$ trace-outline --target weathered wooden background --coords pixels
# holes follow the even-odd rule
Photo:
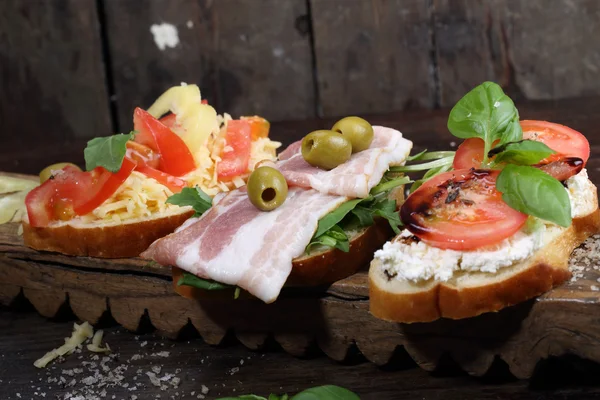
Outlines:
[[[484,80],[496,80],[516,99],[551,99],[600,96],[600,1],[596,0],[1,0],[0,11],[0,170],[36,172],[47,163],[62,161],[89,138],[129,130],[134,106],[147,107],[163,90],[182,81],[199,83],[205,97],[220,111],[234,114],[260,114],[274,121],[356,114],[376,114],[413,108],[433,108],[449,106],[473,86]],[[177,29],[177,40],[160,49],[150,27],[167,23]]]

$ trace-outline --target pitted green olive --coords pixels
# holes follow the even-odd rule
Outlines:
[[[277,169],[266,166],[262,166],[253,171],[248,179],[247,190],[249,198],[253,205],[259,209],[265,211],[270,211],[280,206],[285,202],[288,192],[288,186],[284,177]]]
[[[373,127],[367,121],[359,117],[351,116],[342,119],[335,123],[331,130],[340,133],[350,141],[352,145],[352,153],[356,153],[368,149],[372,142],[374,137]]]
[[[320,130],[309,133],[303,140],[301,152],[303,157],[309,164],[326,170],[330,170],[347,161],[350,157],[352,153],[352,146],[350,141],[342,135],[329,130]]]
[[[82,170],[76,165],[71,163],[62,162],[64,163],[59,163],[53,164],[45,168],[41,171],[39,175],[41,184],[48,180],[52,175],[52,171],[62,170],[64,167],[69,166],[73,167],[80,171]]]

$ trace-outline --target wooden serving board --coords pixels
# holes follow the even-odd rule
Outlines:
[[[326,288],[312,289],[286,288],[276,303],[268,305],[251,298],[234,299],[228,296],[220,296],[197,301],[189,300],[173,293],[170,269],[139,259],[123,259],[113,260],[76,257],[37,251],[25,247],[18,233],[18,223],[0,225],[0,304],[8,305],[23,294],[43,316],[54,317],[62,307],[70,307],[77,317],[95,324],[107,312],[120,324],[131,331],[137,330],[143,317],[148,317],[152,325],[167,336],[176,338],[183,328],[194,327],[208,344],[219,344],[228,331],[232,331],[242,344],[251,349],[260,349],[270,336],[292,355],[302,356],[315,345],[334,360],[343,361],[355,345],[369,361],[382,365],[404,350],[423,369],[434,371],[443,355],[448,354],[455,362],[472,375],[481,376],[487,371],[497,356],[505,361],[514,375],[520,378],[531,377],[538,360],[552,356],[571,354],[600,362],[600,270],[600,235],[591,238],[574,252],[571,263],[576,279],[536,299],[502,311],[464,320],[440,320],[432,323],[412,324],[389,323],[375,318],[369,314],[367,278],[366,270]]]

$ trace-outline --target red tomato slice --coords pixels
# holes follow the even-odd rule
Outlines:
[[[403,222],[412,233],[427,243],[437,248],[459,250],[472,250],[482,247],[495,244],[516,233],[525,223],[528,216],[509,207],[502,199],[501,193],[496,190],[495,183],[500,171],[463,169],[440,174],[429,180],[407,198],[400,211],[400,216]]]
[[[459,169],[480,168],[483,161],[484,145],[484,140],[479,138],[469,138],[464,141],[458,146],[453,163],[453,169],[457,170]]]
[[[227,122],[226,141],[226,145],[221,154],[221,160],[217,165],[217,175],[220,180],[230,180],[247,172],[249,163],[251,146],[251,130],[250,123],[245,120],[232,120]]]
[[[186,181],[177,177],[173,176],[148,166],[137,166],[136,170],[150,178],[154,179],[160,183],[168,187],[172,192],[176,193],[180,192],[183,188],[187,186]]]
[[[581,133],[563,125],[544,121],[526,120],[520,121],[523,132],[523,139],[536,140],[545,144],[560,155],[566,157],[576,157],[582,159],[585,167],[590,155],[590,146],[588,140]],[[552,157],[557,157],[553,154],[549,160],[542,160],[542,164],[553,161]]]
[[[127,145],[126,154],[126,158],[128,158],[135,162],[138,166],[146,165],[153,168],[158,168],[160,161],[160,155],[154,151],[150,148],[142,144],[128,140]]]
[[[259,116],[250,116],[248,117],[242,117],[239,119],[246,121],[250,124],[251,132],[251,140],[254,141],[260,138],[268,137],[269,132],[270,128],[270,123],[265,119]]]
[[[53,221],[71,219],[77,215],[84,215],[92,211],[114,194],[119,187],[129,176],[137,165],[126,157],[121,168],[117,173],[112,173],[101,167],[96,168],[89,172],[83,172],[68,166],[55,175],[53,179],[50,179],[30,192],[25,200],[30,224],[35,227],[46,226]]]
[[[134,128],[138,133],[135,138],[135,141],[148,147],[160,154],[159,170],[175,176],[181,176],[195,169],[195,162],[193,157],[187,146],[183,140],[166,126],[147,112],[137,107],[134,113]]]

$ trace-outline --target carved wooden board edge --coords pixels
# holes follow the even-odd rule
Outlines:
[[[537,299],[502,311],[460,321],[440,320],[433,323],[411,325],[391,323],[373,318],[368,311],[368,298],[338,296],[335,285],[326,292],[304,291],[297,289],[285,292],[275,304],[267,305],[250,298],[233,299],[227,296],[212,297],[201,301],[188,300],[174,293],[169,275],[138,268],[126,261],[121,267],[105,268],[102,263],[94,267],[76,258],[33,251],[6,239],[6,234],[15,235],[16,225],[0,226],[0,289],[0,304],[9,305],[22,293],[42,316],[54,317],[62,307],[70,307],[77,317],[95,325],[106,312],[127,329],[135,332],[146,315],[152,325],[166,336],[176,338],[183,328],[194,327],[208,344],[219,344],[230,330],[249,349],[259,349],[272,337],[289,354],[303,356],[316,345],[333,360],[343,361],[355,345],[367,359],[379,365],[386,364],[403,349],[421,368],[434,371],[443,355],[448,355],[468,373],[477,376],[485,374],[496,358],[504,360],[514,375],[521,378],[531,377],[538,360],[568,353],[600,362],[600,331],[597,316],[600,310],[597,288],[600,262],[596,249],[600,244],[600,236],[593,237],[573,253],[571,264],[577,279]],[[366,287],[366,280],[359,274],[338,286],[343,294],[345,285]]]

